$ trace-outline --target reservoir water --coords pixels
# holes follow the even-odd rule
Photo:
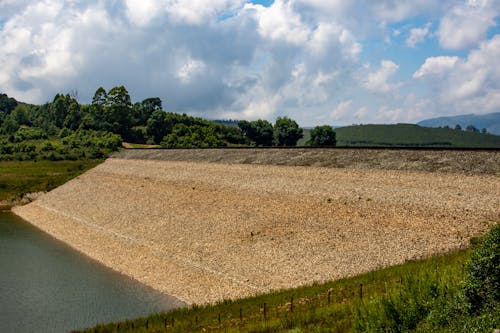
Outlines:
[[[93,326],[97,324],[143,316],[155,312],[165,311],[185,304],[176,299],[162,294],[108,268],[74,250],[65,244],[58,241],[11,213],[0,211],[0,332],[16,333],[43,332],[67,332]]]

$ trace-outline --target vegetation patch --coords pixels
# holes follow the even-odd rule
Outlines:
[[[17,200],[22,199],[23,196],[28,193],[48,191],[62,184],[99,164],[103,160],[83,160],[79,161],[0,161],[0,200],[7,206],[12,204]]]
[[[212,306],[194,306],[124,322],[96,326],[83,332],[292,332],[442,332],[490,332],[500,327],[500,310],[498,294],[494,292],[490,300],[480,302],[477,309],[472,306],[475,301],[469,297],[471,275],[475,274],[476,268],[485,264],[494,270],[487,271],[487,277],[497,281],[500,274],[498,263],[500,226],[496,225],[477,249],[458,252],[375,271],[355,277],[322,284],[316,284],[295,289],[279,291],[259,296],[232,301],[224,301]],[[482,293],[484,286],[473,286],[472,290]]]

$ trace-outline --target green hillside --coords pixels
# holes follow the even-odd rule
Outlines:
[[[338,128],[335,131],[337,135],[337,146],[394,146],[439,147],[470,147],[493,148],[500,148],[500,136],[488,134],[444,128],[435,128],[423,127],[411,124],[398,124],[394,125],[356,125]]]

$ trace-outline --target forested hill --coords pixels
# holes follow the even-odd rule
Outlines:
[[[101,87],[97,89],[90,104],[79,104],[77,99],[67,94],[57,94],[51,102],[40,105],[23,104],[4,94],[0,94],[0,160],[45,159],[66,159],[99,158],[106,156],[111,151],[118,149],[122,141],[141,144],[154,144],[169,148],[195,148],[237,146],[295,146],[302,135],[302,130],[294,120],[286,117],[278,118],[274,125],[265,120],[251,121],[241,121],[236,124],[222,123],[165,111],[161,100],[156,97],[148,98],[142,101],[133,103],[126,87],[120,86],[107,91]]]
[[[394,125],[357,125],[338,128],[336,129],[338,145],[361,146],[392,146],[415,147],[463,147],[500,148],[500,136],[480,133],[472,130],[462,130],[447,128],[435,128],[423,127],[411,124],[398,124]]]

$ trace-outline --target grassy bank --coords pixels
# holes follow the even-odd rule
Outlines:
[[[500,327],[500,313],[498,304],[471,313],[463,296],[464,280],[471,270],[466,264],[471,255],[471,249],[376,271],[356,277],[253,297],[234,301],[227,301],[211,306],[196,306],[129,321],[97,326],[84,332],[276,332],[336,332],[359,331],[384,332],[415,331],[420,332],[446,331],[461,332],[489,332]],[[498,256],[498,243],[493,251]]]
[[[44,191],[48,191],[62,184],[99,164],[103,160],[54,161],[41,160],[43,161],[0,161],[0,200],[7,204],[20,198],[26,193]]]

